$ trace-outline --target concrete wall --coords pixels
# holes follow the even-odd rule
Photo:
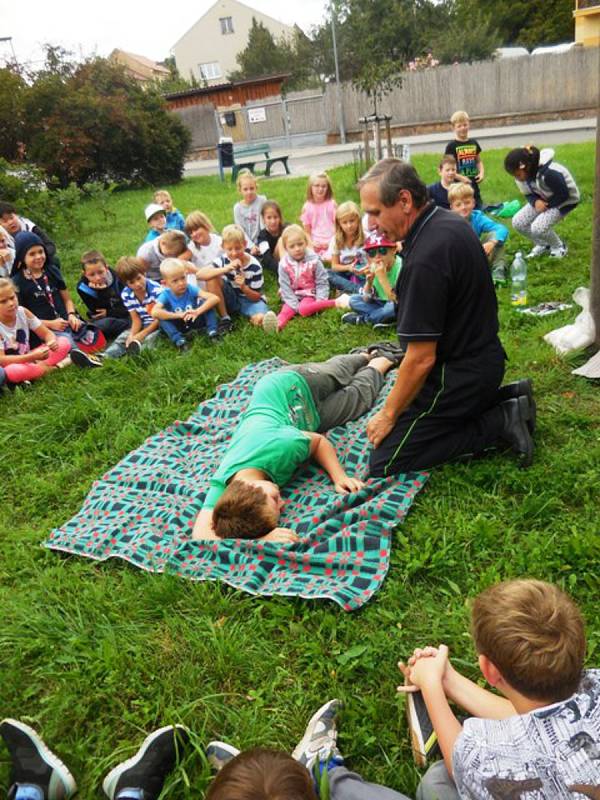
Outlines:
[[[172,48],[178,70],[183,77],[187,79],[192,75],[199,81],[202,77],[198,68],[201,63],[218,62],[220,66],[221,76],[208,81],[209,86],[225,82],[228,73],[238,68],[236,56],[246,48],[253,17],[264,24],[277,39],[283,36],[289,37],[294,33],[292,28],[235,0],[218,0]],[[234,33],[222,35],[220,20],[224,17],[232,17]]]
[[[598,100],[600,65],[600,48],[582,48],[559,54],[542,55],[440,67],[416,73],[405,73],[402,86],[386,97],[381,104],[381,112],[392,115],[392,125],[412,125],[448,121],[454,110],[465,109],[472,118],[545,112],[557,112],[581,109],[596,109]],[[349,84],[342,84],[341,89],[346,129],[351,132],[360,129],[358,118],[372,112],[372,104],[365,95],[357,91]],[[338,133],[335,84],[328,84],[325,94],[325,115],[328,133]]]

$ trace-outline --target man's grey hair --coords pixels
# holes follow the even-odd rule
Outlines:
[[[394,158],[385,158],[374,164],[364,176],[359,180],[358,185],[359,190],[369,183],[377,183],[379,188],[379,196],[384,206],[391,207],[395,205],[401,190],[410,191],[415,207],[420,208],[426,204],[428,198],[427,188],[412,165],[400,159]]]

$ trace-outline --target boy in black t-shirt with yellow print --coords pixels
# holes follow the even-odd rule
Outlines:
[[[482,150],[477,140],[469,137],[470,121],[467,111],[455,111],[450,119],[455,135],[454,140],[448,143],[445,149],[445,155],[451,155],[455,158],[457,166],[457,173],[470,179],[475,195],[476,209],[481,209],[482,203],[479,187],[484,178],[484,166],[480,154]]]

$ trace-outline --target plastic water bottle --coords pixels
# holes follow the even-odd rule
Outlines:
[[[513,306],[526,306],[528,301],[527,294],[527,264],[520,251],[516,254],[511,266],[511,282],[512,286],[511,295],[511,301]]]

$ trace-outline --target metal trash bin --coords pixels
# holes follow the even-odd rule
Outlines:
[[[233,141],[231,137],[220,137],[217,147],[217,150],[220,178],[222,182],[224,179],[224,168],[230,168],[234,166]]]

